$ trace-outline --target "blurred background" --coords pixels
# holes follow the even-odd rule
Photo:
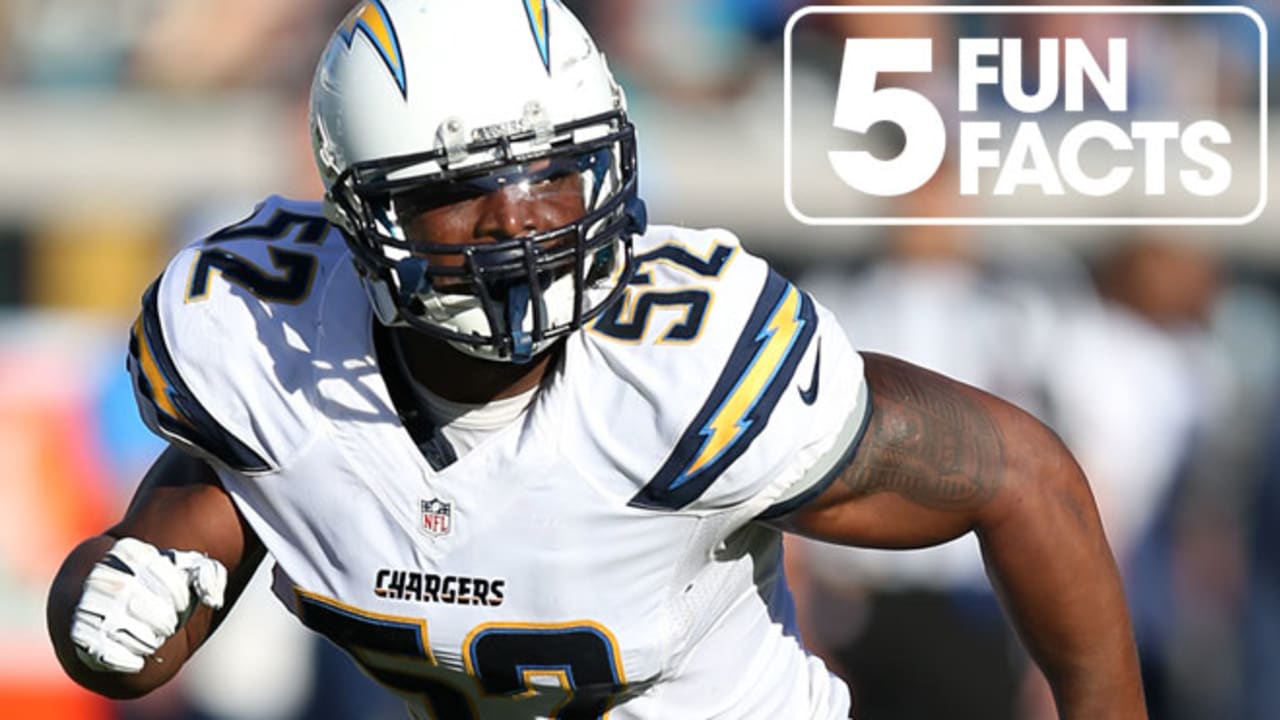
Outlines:
[[[782,37],[792,0],[582,0],[570,3],[592,30],[626,89],[641,139],[642,191],[657,222],[729,227],[835,310],[857,347],[899,355],[1010,398],[1055,427],[1086,467],[1128,585],[1153,719],[1272,718],[1280,702],[1280,428],[1280,204],[1275,196],[1256,223],[1232,228],[810,228],[793,221],[782,203]],[[142,701],[112,704],[74,688],[58,669],[43,628],[44,595],[59,562],[75,543],[112,523],[161,445],[137,420],[124,363],[127,333],[141,292],[175,249],[243,216],[267,193],[319,198],[306,131],[306,95],[315,58],[351,4],[344,0],[0,0],[0,468],[0,714],[7,718],[172,718],[176,719],[399,718],[403,713],[323,642],[301,631],[258,582],[217,636],[171,686]],[[1053,705],[988,593],[974,541],[962,540],[938,549],[889,554],[795,542],[787,551],[807,643],[853,683],[859,720],[1048,718]],[[1143,52],[1164,70],[1130,79],[1147,108],[1193,101],[1222,114],[1249,112],[1258,102],[1257,48],[1193,17],[1169,17],[1145,28]],[[949,37],[961,31],[950,18],[834,18],[806,25],[794,70],[796,107],[831,105],[845,36]],[[923,191],[904,212],[945,215],[955,200]],[[1106,26],[1008,28],[1026,38],[1048,33],[1105,36]],[[1250,3],[1274,29],[1280,3]]]

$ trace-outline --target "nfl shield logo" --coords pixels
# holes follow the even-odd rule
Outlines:
[[[434,498],[421,501],[422,529],[431,535],[440,536],[447,534],[451,527],[451,504]]]

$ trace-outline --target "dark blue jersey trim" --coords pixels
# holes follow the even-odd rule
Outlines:
[[[299,229],[295,242],[308,245],[318,245],[322,243],[331,227],[329,221],[323,217],[295,212],[291,210],[277,207],[268,218],[258,224],[249,222],[261,211],[260,207],[255,209],[254,214],[244,220],[215,232],[205,239],[206,244],[215,244],[242,238],[278,240],[285,237],[288,232],[295,227]]]
[[[746,450],[765,427],[783,391],[789,387],[796,368],[816,330],[817,316],[812,300],[780,275],[770,270],[759,298],[722,372],[701,409],[679,439],[670,455],[653,477],[628,503],[634,507],[659,510],[677,510],[696,500]]]
[[[637,268],[646,263],[661,260],[668,260],[703,277],[719,277],[728,261],[736,253],[736,248],[729,245],[716,244],[709,258],[705,259],[698,257],[685,248],[672,244],[665,244],[647,252],[636,255],[634,261]],[[632,278],[631,285],[646,285],[652,281],[648,272],[638,272]]]
[[[801,493],[771,506],[756,516],[756,520],[772,520],[783,516],[805,505],[824,492],[840,477],[852,462],[868,427],[873,412],[870,391],[868,387],[866,406],[863,417],[853,439],[838,459],[820,480]]]
[[[202,405],[184,382],[167,348],[160,320],[157,297],[159,284],[158,279],[144,292],[140,322],[141,331],[131,338],[130,347],[134,378],[141,398],[145,398],[151,405],[152,415],[161,433],[181,439],[218,459],[232,469],[242,472],[262,472],[272,469],[267,461],[221,426]],[[165,387],[154,387],[142,366],[144,352],[155,364]],[[164,393],[164,402],[157,397],[157,393]],[[176,411],[170,413],[166,406]]]

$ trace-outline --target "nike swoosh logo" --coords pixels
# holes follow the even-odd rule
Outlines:
[[[807,389],[803,388],[798,388],[801,399],[807,405],[813,405],[816,401],[819,388],[819,373],[821,354],[821,338],[819,338],[817,347],[815,351],[815,358],[810,385]]]

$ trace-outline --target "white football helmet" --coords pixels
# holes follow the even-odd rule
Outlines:
[[[596,46],[578,20],[557,0],[364,0],[350,13],[331,39],[317,69],[312,86],[310,117],[314,153],[326,188],[326,210],[344,231],[377,316],[386,325],[407,325],[444,340],[463,351],[485,359],[524,362],[595,316],[619,296],[631,272],[631,237],[645,227],[644,205],[638,198],[634,130],[625,113],[625,99]],[[479,196],[511,184],[534,184],[573,173],[580,175],[586,214],[570,224],[547,231],[462,245],[409,240],[404,229],[425,196],[438,204]]]

